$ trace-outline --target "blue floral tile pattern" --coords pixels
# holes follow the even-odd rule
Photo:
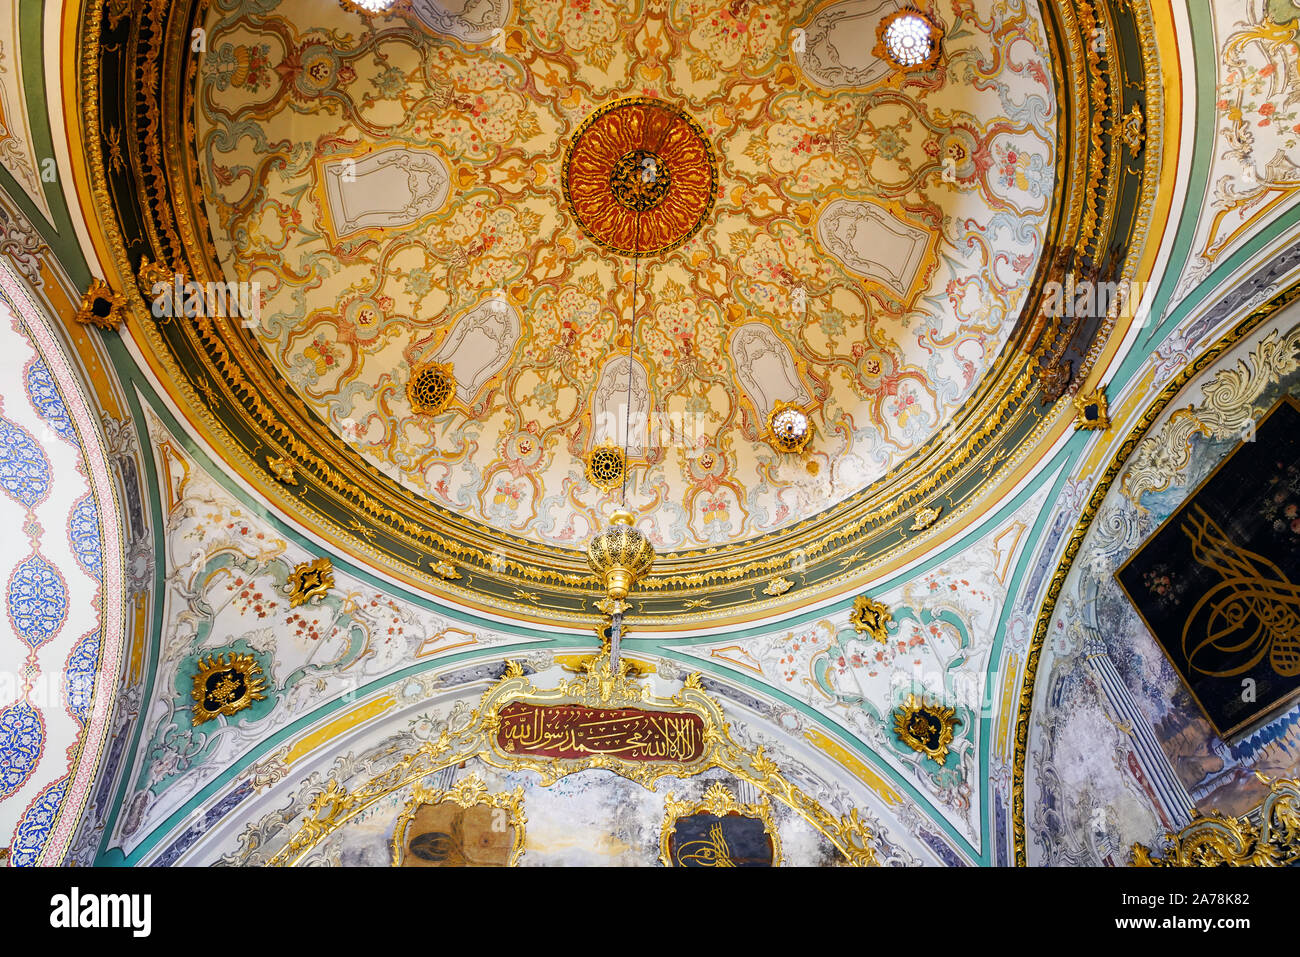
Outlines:
[[[20,701],[0,712],[0,799],[7,798],[21,787],[36,768],[43,751],[45,736],[44,724],[38,711],[26,701]]]
[[[11,850],[11,865],[16,866],[34,866],[49,837],[65,792],[68,779],[66,775],[47,786],[25,812],[16,829]]]
[[[101,535],[96,507],[92,497],[88,492],[75,503],[69,521],[69,542],[74,555],[85,572],[96,580],[102,580],[102,548]]]
[[[32,435],[21,426],[0,416],[0,488],[13,499],[29,510],[44,500],[48,494],[51,478],[49,460]]]
[[[48,369],[42,360],[36,358],[28,366],[25,383],[27,393],[32,405],[40,415],[61,438],[75,445],[79,444],[77,434],[60,393]]]
[[[75,647],[69,657],[64,671],[67,691],[68,710],[75,720],[84,727],[88,709],[92,702],[95,678],[97,674],[101,635],[98,629],[84,636]]]
[[[68,617],[68,594],[66,584],[57,570],[40,553],[34,553],[19,565],[8,583],[6,601],[11,622],[22,641],[33,651],[55,637]]]

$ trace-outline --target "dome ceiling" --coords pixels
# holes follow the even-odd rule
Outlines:
[[[786,588],[831,586],[856,565],[909,548],[939,516],[954,517],[1045,434],[1055,395],[1043,396],[1039,370],[1069,353],[1076,377],[1088,363],[1090,340],[1020,321],[1035,308],[1053,248],[1074,247],[1091,259],[1136,233],[1149,192],[1140,163],[1118,164],[1120,130],[1099,117],[1125,105],[1124,80],[1143,66],[1131,48],[1084,49],[1091,8],[1002,10],[982,1],[946,18],[940,67],[900,74],[871,52],[879,19],[901,7],[892,0],[849,0],[794,9],[774,4],[481,4],[458,13],[418,2],[381,16],[309,0],[288,0],[252,11],[171,7],[142,28],[106,12],[95,66],[101,85],[127,84],[136,104],[123,116],[106,96],[86,117],[98,131],[91,175],[114,217],[107,230],[130,297],[141,307],[158,276],[258,282],[262,293],[258,321],[131,318],[146,359],[192,421],[253,484],[322,534],[408,580],[497,608],[591,618],[595,589],[580,550],[621,499],[621,481],[594,482],[586,460],[601,445],[620,444],[631,421],[627,501],[662,556],[640,611],[673,616],[779,601]],[[797,405],[812,419],[813,442],[805,455],[781,454],[768,442],[767,419],[780,403]],[[114,129],[139,123],[140,145],[113,153]],[[142,193],[113,187],[136,168]],[[199,28],[204,55],[189,54]]]
[[[210,10],[195,113],[199,175],[217,254],[227,277],[259,281],[266,292],[257,341],[276,370],[336,436],[410,491],[472,519],[544,544],[579,545],[600,527],[619,496],[587,481],[583,457],[603,441],[622,445],[629,347],[633,355],[631,502],[659,551],[727,544],[790,525],[844,499],[907,457],[950,416],[994,360],[1045,243],[1054,170],[1056,110],[1036,12],[993,27],[986,1],[946,48],[950,68],[970,71],[970,85],[926,77],[899,90],[881,88],[890,71],[869,52],[884,4],[839,3],[814,14],[780,4],[685,4],[628,11],[620,4],[521,3],[486,20],[451,15],[440,36],[417,16],[368,18],[305,0],[236,15]],[[767,417],[779,400],[811,412],[817,436],[808,460],[779,455],[763,441]],[[412,369],[428,359],[451,364],[458,387],[451,408],[433,417],[412,410],[405,388]],[[617,162],[635,156],[638,175],[655,161],[666,200],[641,212],[610,190]],[[629,343],[635,249],[642,249],[635,342]],[[672,105],[673,112],[636,102],[601,113],[628,93]],[[661,138],[654,115],[674,117],[657,155],[640,147]],[[494,53],[491,31],[508,27],[502,56]],[[790,49],[795,27],[805,30],[801,54]]]

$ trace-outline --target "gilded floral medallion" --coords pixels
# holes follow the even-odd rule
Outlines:
[[[683,244],[701,229],[713,208],[718,180],[716,157],[705,131],[692,117],[665,101],[644,97],[631,97],[610,103],[591,114],[575,133],[565,156],[562,178],[566,200],[582,232],[600,246],[625,255],[665,253]]]

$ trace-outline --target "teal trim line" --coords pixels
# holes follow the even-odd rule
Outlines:
[[[301,717],[258,744],[234,761],[229,767],[153,829],[129,855],[123,855],[120,848],[113,849],[121,858],[121,866],[135,866],[166,838],[171,837],[174,829],[192,815],[195,808],[214,797],[251,764],[289,739],[317,724],[324,724],[338,712],[356,707],[360,701],[379,691],[419,675],[428,669],[428,662],[421,662],[374,681],[344,699],[340,697]],[[576,636],[558,636],[541,642],[531,642],[526,645],[508,645],[473,649],[438,659],[439,667],[450,666],[476,658],[496,659],[507,656],[512,649],[528,651],[551,648],[580,647],[584,640]],[[105,864],[103,860],[96,860],[96,865]]]
[[[1168,261],[1172,266],[1160,278],[1160,285],[1151,309],[1151,316],[1161,316],[1175,289],[1181,268],[1190,258],[1212,159],[1216,126],[1212,113],[1210,122],[1196,124],[1186,197],[1179,223],[1179,234],[1172,247]],[[1193,55],[1193,66],[1196,77],[1196,114],[1198,118],[1204,111],[1203,104],[1214,102],[1217,57],[1213,38],[1213,21],[1207,3],[1203,5],[1189,4],[1187,8]],[[1153,328],[1143,344],[1151,348],[1159,329]],[[1169,134],[1170,119],[1166,114],[1164,133]],[[1184,101],[1189,91],[1185,85],[1182,90]],[[1181,115],[1178,119],[1180,135],[1182,120]]]
[[[43,18],[47,12],[52,16],[60,16],[61,6],[22,0],[15,0],[19,5],[19,54],[23,76],[26,113],[39,173],[42,159],[55,156],[46,92],[50,78],[45,73],[43,27]],[[82,290],[89,286],[91,273],[83,255],[63,192],[62,183],[48,184],[41,180],[42,193],[51,212],[52,221],[46,219],[12,176],[5,171],[0,184],[41,234],[74,284]],[[62,76],[55,76],[55,88],[61,88]]]
[[[144,460],[141,494],[147,496],[152,524],[150,531],[153,538],[154,570],[153,591],[148,648],[143,656],[142,666],[145,670],[147,693],[140,698],[139,709],[147,711],[146,702],[152,701],[156,682],[156,669],[152,664],[157,661],[163,618],[163,570],[165,563],[157,558],[166,555],[160,496],[155,471],[152,467],[149,441],[142,411],[134,390],[127,386],[131,379],[122,377],[120,362],[127,353],[117,333],[107,333],[102,337],[115,373],[121,382],[135,430],[136,439]],[[108,843],[117,825],[138,754],[145,723],[138,715],[132,726],[130,742],[123,755],[116,795],[104,816],[104,826],[95,863],[99,864],[108,850]],[[119,685],[119,707],[122,689]],[[119,717],[114,709],[113,720]]]

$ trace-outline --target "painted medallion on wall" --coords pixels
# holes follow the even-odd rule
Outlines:
[[[1219,735],[1225,737],[1244,730],[1300,692],[1300,403],[1287,397],[1274,406],[1257,426],[1254,440],[1241,442],[1117,572],[1116,578]]]
[[[439,791],[417,785],[397,822],[393,840],[393,865],[403,867],[502,867],[514,865],[523,851],[525,818],[522,806],[522,788],[510,793],[491,794],[482,780],[472,774],[451,788]]]
[[[741,804],[725,785],[716,782],[706,790],[703,801],[697,804],[677,801],[669,793],[665,805],[666,811],[661,840],[661,862],[672,867],[772,867],[780,864],[780,843],[767,798],[756,804]]]
[[[564,160],[563,181],[566,198],[583,232],[596,243],[619,254],[657,254],[674,249],[696,234],[713,208],[717,190],[716,158],[706,133],[696,120],[667,102],[647,97],[633,97],[612,102],[593,113],[576,132]]]

